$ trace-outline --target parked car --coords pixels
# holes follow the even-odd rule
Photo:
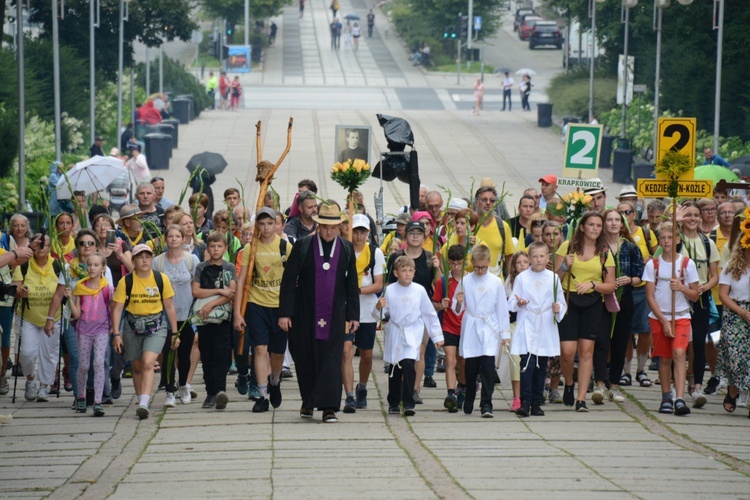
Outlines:
[[[529,15],[537,15],[534,9],[530,7],[522,7],[517,9],[514,19],[513,30],[516,31],[518,30],[522,20],[524,16]]]
[[[544,19],[538,16],[534,16],[526,15],[523,19],[519,27],[518,32],[519,39],[524,41],[528,41],[532,29],[537,22]]]
[[[562,33],[556,23],[551,21],[539,21],[534,25],[529,38],[529,48],[532,50],[539,46],[552,45],[557,49],[562,49],[563,39]]]
[[[574,22],[568,27],[564,28],[564,41],[567,51],[563,49],[562,58],[562,64],[564,68],[570,65],[588,65],[590,61],[593,50],[593,41],[590,31],[582,30],[578,22]],[[596,50],[596,57],[598,58],[607,54],[602,43],[597,43]]]

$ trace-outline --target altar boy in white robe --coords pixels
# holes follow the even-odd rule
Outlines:
[[[510,344],[510,325],[503,280],[488,272],[490,264],[490,250],[485,244],[479,244],[471,250],[472,273],[463,277],[453,300],[452,307],[456,314],[465,313],[462,320],[459,353],[465,360],[466,393],[463,408],[465,414],[472,414],[477,390],[476,378],[478,373],[482,384],[480,410],[482,418],[493,418],[492,397],[494,390],[495,358],[501,343],[505,346]]]
[[[560,355],[560,343],[557,323],[561,321],[567,310],[564,293],[558,276],[546,268],[549,258],[548,248],[545,243],[533,242],[528,249],[531,264],[530,268],[520,274],[515,280],[513,290],[508,300],[508,307],[510,311],[518,313],[517,320],[510,352],[521,357],[521,406],[516,412],[520,417],[535,416],[545,416],[541,406],[548,358]]]
[[[414,387],[416,376],[415,363],[419,358],[425,328],[437,349],[443,346],[444,338],[437,314],[424,287],[413,282],[415,271],[414,259],[403,254],[396,259],[393,265],[393,273],[398,281],[388,286],[374,307],[373,316],[377,319],[382,316],[388,320],[384,326],[385,334],[384,361],[393,365],[389,378],[389,389],[387,398],[389,406],[389,414],[400,414],[399,405],[403,397],[403,416],[415,416]]]

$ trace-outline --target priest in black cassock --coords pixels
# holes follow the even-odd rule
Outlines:
[[[323,412],[323,422],[338,422],[336,412],[340,410],[342,383],[341,365],[346,327],[351,334],[359,327],[359,292],[353,245],[339,236],[339,226],[343,220],[336,206],[323,204],[318,215],[312,217],[318,224],[317,232],[296,242],[286,263],[280,290],[279,326],[289,333],[289,348],[295,363],[296,372],[302,403],[300,414],[301,418],[312,418],[315,407]]]

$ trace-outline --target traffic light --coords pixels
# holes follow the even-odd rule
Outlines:
[[[234,31],[234,24],[228,23],[227,22],[226,30],[226,34],[231,37]]]
[[[463,15],[459,15],[459,23],[460,37],[464,39],[468,38],[468,16]]]
[[[443,37],[445,38],[449,38],[450,36],[451,27],[449,26],[445,26],[443,32]]]
[[[455,39],[457,37],[457,33],[455,28],[451,27],[450,33],[450,37],[451,39]]]

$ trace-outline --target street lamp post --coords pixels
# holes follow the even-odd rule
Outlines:
[[[589,0],[589,8],[592,21],[592,51],[590,61],[590,70],[589,93],[589,122],[593,116],[594,82],[595,61],[596,55],[596,3],[602,3],[606,0]]]
[[[58,16],[58,0],[52,0],[52,22],[53,54],[53,83],[54,105],[54,120],[55,142],[55,158],[57,162],[61,161],[61,117],[60,74],[59,49]]]
[[[715,92],[714,127],[714,152],[718,155],[720,128],[720,108],[722,73],[723,45],[724,4],[724,0],[714,0],[714,12],[716,12],[716,6],[718,2],[718,20],[715,19],[714,28],[718,30],[717,43],[716,69]]]
[[[25,167],[25,90],[24,57],[23,18],[22,6],[23,2],[17,0],[16,4],[17,10],[16,22],[17,34],[16,49],[19,87],[19,103],[18,107],[19,125],[19,155],[18,159],[19,167],[19,206],[22,211],[26,208]]]
[[[120,134],[120,130],[122,122],[123,79],[124,51],[124,22],[128,20],[129,6],[130,0],[120,0],[119,5],[119,44],[118,61],[118,105],[116,131],[115,144],[119,144]]]
[[[623,59],[623,80],[622,113],[621,134],[621,138],[626,139],[627,102],[629,71],[628,59],[629,51],[629,18],[630,8],[635,7],[639,0],[623,0],[622,6],[624,13],[624,45],[623,50],[624,54]]]
[[[89,11],[90,31],[89,29],[90,41],[89,45],[90,53],[90,62],[89,66],[90,74],[90,84],[89,88],[90,96],[90,143],[93,144],[95,137],[95,28],[99,27],[100,19],[100,4],[98,0],[90,0],[89,5]]]
[[[657,33],[656,48],[656,62],[655,73],[654,96],[654,114],[653,137],[653,147],[655,154],[658,141],[658,128],[660,89],[660,72],[661,54],[662,32],[662,25],[663,9],[668,8],[672,0],[654,0],[655,29]],[[685,6],[691,4],[694,0],[676,0],[681,4]]]

